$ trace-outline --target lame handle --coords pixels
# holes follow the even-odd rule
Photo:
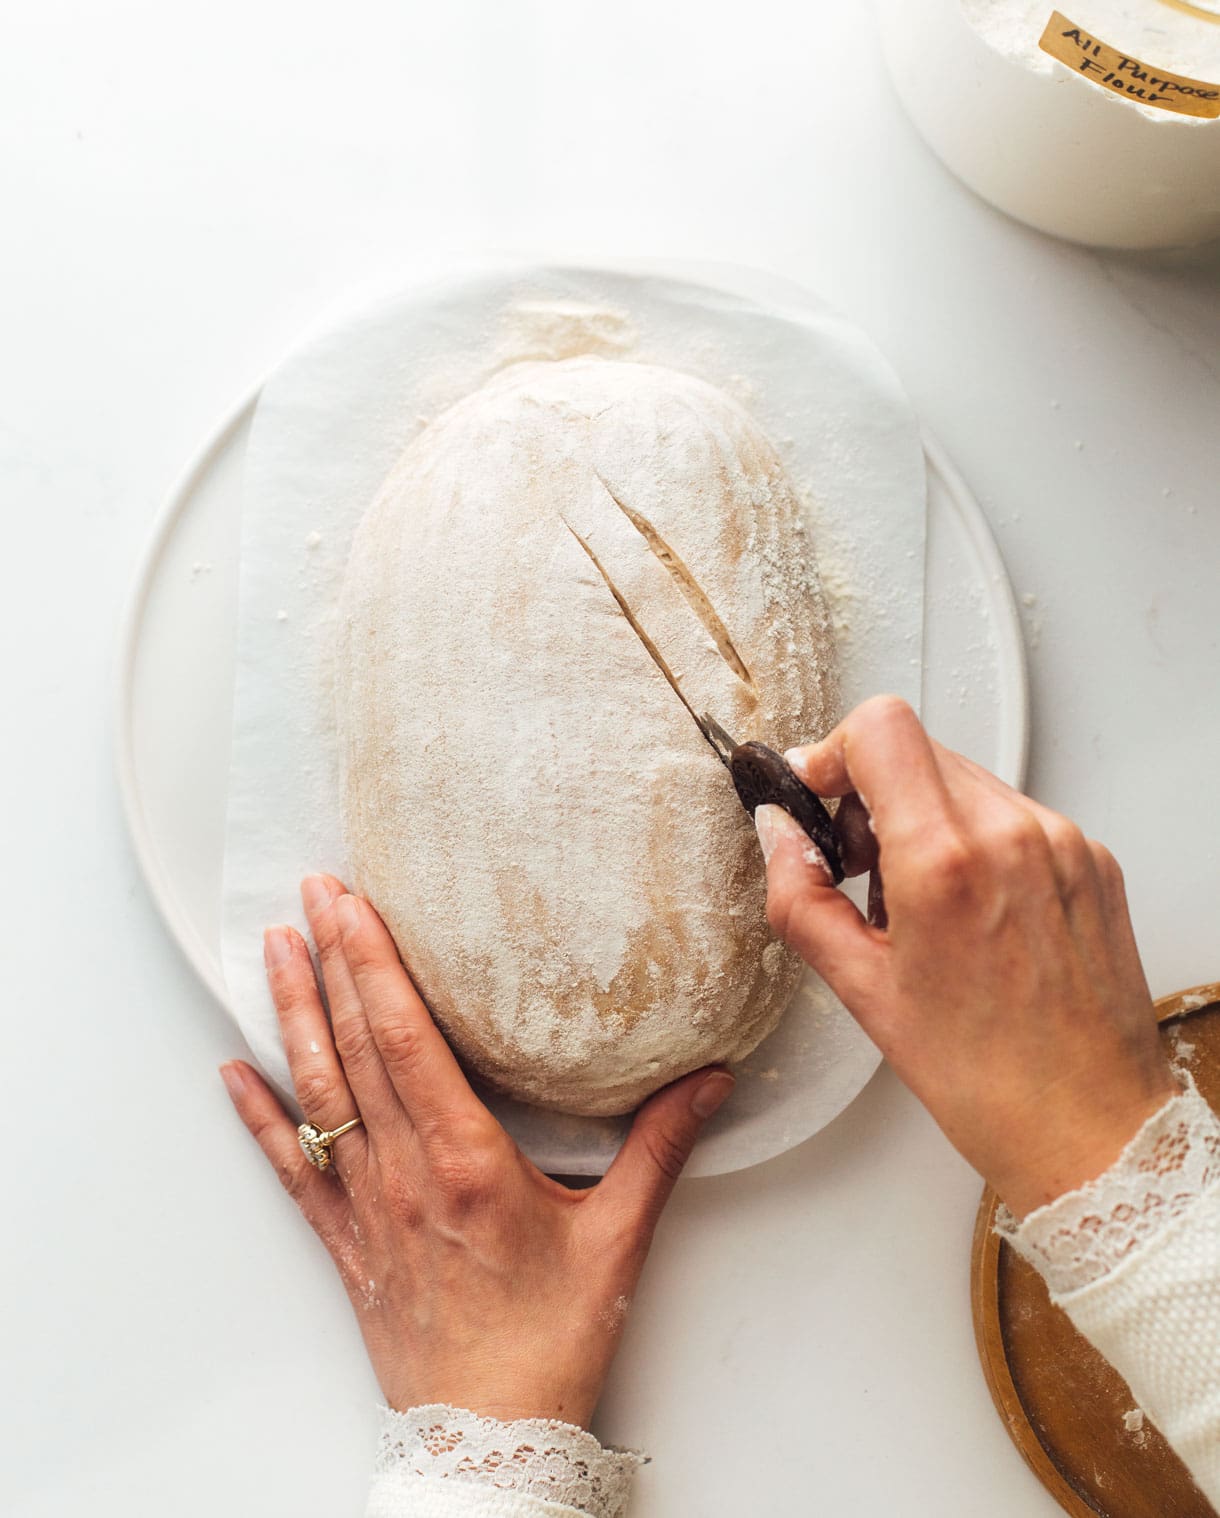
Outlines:
[[[741,804],[752,817],[759,805],[777,804],[793,817],[823,855],[837,885],[844,879],[844,873],[832,819],[821,799],[801,782],[779,753],[758,742],[749,742],[735,747],[730,758],[730,770]]]

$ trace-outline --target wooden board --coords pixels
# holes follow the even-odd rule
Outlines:
[[[1051,1302],[1041,1277],[993,1232],[999,1198],[987,1189],[980,1205],[972,1253],[972,1300],[976,1338],[984,1373],[998,1412],[1020,1453],[1066,1512],[1078,1518],[1215,1518],[1215,1512],[1158,1431],[1146,1420],[1142,1422],[1126,1384]],[[1220,985],[1220,981],[1164,998],[1156,1004],[1163,1036],[1175,1062],[1191,1071],[1204,1098],[1220,1110]]]

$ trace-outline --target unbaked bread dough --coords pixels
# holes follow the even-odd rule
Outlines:
[[[777,1024],[801,967],[767,932],[763,867],[751,824],[690,712],[710,711],[735,735],[782,747],[825,731],[837,715],[837,684],[830,627],[795,493],[772,447],[746,412],[722,390],[670,369],[596,358],[513,365],[427,427],[406,450],[359,526],[345,579],[336,659],[342,805],[355,886],[380,910],[436,1019],[471,1071],[494,1088],[557,1111],[603,1115],[630,1110],[655,1088],[708,1061],[743,1059]]]

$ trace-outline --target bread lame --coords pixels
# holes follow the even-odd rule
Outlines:
[[[793,817],[821,853],[837,886],[845,877],[832,818],[820,797],[802,783],[780,754],[760,742],[735,743],[711,715],[705,712],[697,721],[704,736],[730,774],[742,806],[752,818],[759,805],[777,804]]]

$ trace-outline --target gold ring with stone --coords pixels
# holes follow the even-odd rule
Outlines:
[[[332,1163],[332,1145],[337,1138],[362,1123],[361,1117],[356,1117],[334,1130],[326,1131],[309,1122],[303,1123],[298,1127],[298,1138],[300,1146],[307,1160],[319,1171],[326,1171]]]

